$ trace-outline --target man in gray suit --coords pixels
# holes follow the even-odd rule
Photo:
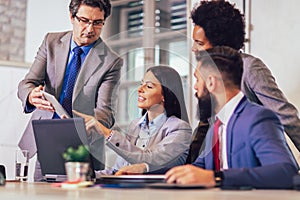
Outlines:
[[[73,26],[73,30],[59,33],[48,33],[45,37],[40,47],[36,57],[29,71],[23,80],[19,83],[18,92],[18,96],[22,103],[25,113],[32,113],[32,116],[19,143],[20,148],[29,150],[31,158],[36,152],[36,148],[31,121],[35,119],[42,119],[61,118],[56,113],[50,102],[44,99],[42,93],[43,90],[53,95],[62,103],[67,93],[67,84],[74,56],[73,48],[80,47],[82,52],[80,56],[81,63],[81,67],[78,73],[71,96],[72,108],[89,115],[92,115],[104,125],[109,128],[113,126],[114,122],[114,107],[119,83],[121,66],[123,62],[103,41],[100,37],[106,18],[110,15],[111,7],[109,0],[71,0],[69,6],[70,16],[70,20]],[[98,162],[94,163],[96,169],[102,169],[104,160],[104,138],[95,132],[88,136],[91,152]],[[40,178],[39,164],[37,161],[35,176],[35,180]]]
[[[192,51],[197,52],[200,50],[205,50],[215,46],[228,46],[237,50],[239,50],[244,46],[245,34],[245,24],[244,19],[240,11],[227,1],[202,1],[197,5],[195,6],[191,13],[191,17],[194,24],[193,35],[194,45],[193,43]],[[242,53],[242,56],[244,68],[241,89],[248,99],[272,110],[279,116],[281,122],[284,126],[284,130],[292,141],[297,149],[300,150],[300,121],[297,109],[290,103],[288,101],[282,92],[278,87],[273,76],[267,66],[259,59],[251,55]],[[192,145],[191,147],[190,154],[197,154],[207,132],[203,131],[203,127],[201,127],[202,132],[199,131],[193,141],[196,147],[194,150]],[[210,101],[204,102],[199,102],[200,112],[200,120],[204,121],[211,116],[210,110],[206,110],[206,108],[210,108]],[[193,162],[196,157],[196,155],[189,158],[188,163]],[[208,124],[206,120],[206,125],[208,128]],[[299,154],[296,150],[295,153]]]

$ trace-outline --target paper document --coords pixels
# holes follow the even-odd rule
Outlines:
[[[54,108],[56,113],[61,117],[63,115],[64,115],[68,118],[70,118],[69,114],[66,111],[53,95],[50,94],[44,91],[43,90],[43,94],[46,100],[47,100],[51,103]]]

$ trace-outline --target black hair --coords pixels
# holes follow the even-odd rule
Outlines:
[[[240,89],[242,76],[243,72],[243,62],[240,53],[236,50],[232,48],[224,46],[217,46],[206,50],[200,51],[196,53],[196,59],[201,62],[201,67],[208,67],[217,69],[220,72],[225,85],[232,84],[236,87]]]
[[[145,72],[152,72],[153,74],[160,83],[162,87],[162,91],[164,98],[164,106],[166,113],[167,117],[174,116],[175,116],[189,123],[187,112],[184,99],[183,88],[181,78],[177,71],[174,69],[170,67],[164,66],[155,66],[150,68]],[[142,114],[143,114],[147,113],[145,109],[143,109]]]
[[[239,50],[244,46],[245,36],[245,26],[244,17],[239,10],[235,8],[235,4],[230,4],[229,2],[222,0],[217,1],[201,1],[199,5],[195,6],[191,12],[191,17],[194,24],[202,27],[205,33],[206,37],[209,41],[212,46],[228,46],[237,50]]]
[[[75,17],[77,13],[80,6],[81,5],[88,5],[86,6],[96,7],[100,8],[101,11],[104,11],[104,19],[106,19],[111,13],[111,4],[109,0],[71,0],[70,4],[69,5],[69,10],[73,17]]]

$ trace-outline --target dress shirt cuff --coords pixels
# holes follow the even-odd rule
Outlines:
[[[142,163],[145,165],[146,169],[146,171],[144,172],[149,172],[149,165],[146,163]]]
[[[113,130],[110,130],[110,134],[106,139],[107,141],[111,141],[110,140],[113,134]]]
[[[27,100],[24,110],[25,113],[29,113],[33,112],[36,108],[36,107],[32,105],[27,101],[29,100]]]

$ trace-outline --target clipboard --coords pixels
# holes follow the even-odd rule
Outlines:
[[[51,103],[54,108],[56,113],[60,116],[64,115],[68,118],[70,118],[70,116],[62,106],[57,100],[54,96],[44,91],[43,90],[43,95],[47,101],[48,100]]]

